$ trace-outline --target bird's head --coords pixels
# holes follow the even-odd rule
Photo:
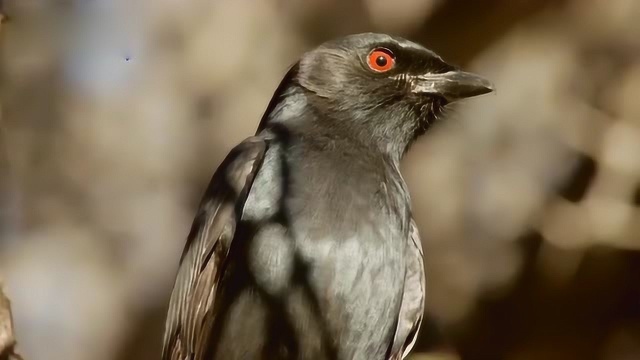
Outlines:
[[[491,92],[494,88],[490,82],[477,75],[465,72],[447,63],[438,55],[424,47],[404,39],[383,34],[365,33],[352,35],[328,42],[305,54],[296,65],[290,82],[303,90],[305,100],[318,114],[323,126],[328,126],[364,139],[368,139],[388,150],[403,153],[414,138],[422,134],[438,117],[446,104],[462,99]]]

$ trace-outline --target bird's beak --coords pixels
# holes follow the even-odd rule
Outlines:
[[[430,94],[442,96],[450,102],[489,93],[495,90],[492,83],[486,79],[475,74],[458,70],[454,70],[445,73],[425,74],[416,76],[412,90],[416,93]]]

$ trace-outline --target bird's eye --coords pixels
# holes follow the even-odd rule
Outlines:
[[[377,48],[370,52],[368,59],[368,64],[371,69],[376,72],[385,72],[391,70],[395,65],[395,58],[393,54],[390,50],[383,48]]]

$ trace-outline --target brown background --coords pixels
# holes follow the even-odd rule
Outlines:
[[[636,0],[364,0],[360,1],[218,0],[110,0],[6,0],[0,3],[9,18],[0,27],[0,273],[13,306],[19,348],[27,359],[157,359],[164,314],[180,254],[196,204],[213,170],[232,146],[251,134],[281,76],[302,52],[335,35],[371,30],[400,34],[434,49],[448,60],[494,80],[498,93],[472,100],[451,109],[448,119],[415,145],[403,165],[425,246],[428,287],[428,322],[418,347],[420,351],[446,351],[450,359],[579,359],[640,360],[640,32],[640,3]]]

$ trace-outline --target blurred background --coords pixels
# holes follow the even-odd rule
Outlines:
[[[338,35],[372,30],[399,34],[435,50],[448,61],[483,75],[495,82],[498,92],[452,107],[448,117],[414,146],[403,163],[425,249],[428,290],[428,323],[423,329],[414,359],[563,360],[577,359],[640,360],[640,21],[640,0],[259,0],[3,0],[0,5],[4,20],[0,28],[0,276],[12,301],[19,349],[27,360],[158,359],[167,301],[196,205],[212,173],[231,147],[253,133],[280,78],[302,52]]]

